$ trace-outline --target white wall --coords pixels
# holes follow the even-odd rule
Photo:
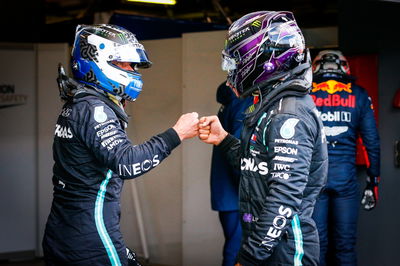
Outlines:
[[[167,265],[181,265],[181,217],[182,193],[181,189],[182,175],[182,151],[180,145],[173,153],[156,168],[138,179],[125,182],[122,200],[122,217],[121,226],[126,244],[142,255],[144,250],[140,245],[138,228],[134,211],[132,192],[130,183],[135,182],[137,186],[144,219],[146,236],[148,241],[150,261]],[[128,128],[128,135],[135,144],[141,143],[173,126],[176,121],[182,113],[182,104],[181,67],[182,63],[181,46],[181,39],[166,39],[162,40],[148,41],[143,42],[150,59],[153,63],[152,68],[139,71],[143,74],[144,87],[136,102],[127,104],[126,110],[131,117]]]
[[[0,134],[0,211],[1,215],[0,222],[0,253],[7,253],[31,251],[35,249],[36,228],[36,160],[35,155],[36,145],[34,137],[36,133],[36,118],[35,114],[36,102],[35,88],[36,84],[35,74],[36,66],[34,45],[18,46],[0,47],[0,85],[14,85],[14,92],[8,92],[0,93],[0,123],[1,127]],[[11,98],[22,105],[10,106],[5,105],[16,103]]]
[[[63,103],[60,101],[58,88],[56,80],[58,73],[58,64],[62,63],[65,69],[68,70],[69,54],[69,49],[68,44],[36,44],[37,56],[37,153],[38,175],[37,180],[38,184],[37,195],[37,203],[38,209],[37,220],[38,218],[37,231],[36,249],[38,257],[43,254],[41,244],[44,232],[45,224],[50,211],[53,187],[52,182],[52,171],[53,163],[52,146],[54,135],[55,124]]]
[[[183,145],[183,233],[182,241],[183,247],[183,265],[191,266],[202,265],[220,265],[222,261],[222,249],[224,237],[218,219],[217,212],[211,211],[209,177],[212,146],[205,144],[194,138]],[[216,101],[216,90],[219,84],[225,80],[226,74],[220,69],[221,59],[221,53],[226,35],[225,31],[185,34],[183,36],[183,112],[197,111],[202,116],[216,114],[219,106]]]

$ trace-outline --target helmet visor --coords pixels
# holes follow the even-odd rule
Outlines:
[[[237,69],[237,63],[235,59],[229,56],[223,50],[222,54],[222,58],[221,67],[223,71],[232,71]]]
[[[131,62],[135,64],[137,68],[149,68],[152,64],[152,63],[148,58],[146,52],[143,47],[144,46],[139,43],[131,43],[123,45],[122,45],[116,49],[118,50],[116,61],[127,62]]]

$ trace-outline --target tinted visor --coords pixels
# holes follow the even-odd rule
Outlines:
[[[228,55],[227,55],[225,51],[222,51],[222,58],[221,67],[223,71],[232,71],[237,69],[237,64],[236,60]]]
[[[149,68],[152,64],[152,63],[148,58],[147,54],[142,45],[138,43],[128,43],[130,44],[123,45],[116,47],[115,55],[119,55],[114,59],[121,62],[130,62],[134,63],[137,68]]]
[[[145,50],[141,49],[136,49],[136,53],[137,53],[139,57],[139,62],[135,64],[137,68],[147,68],[151,67],[152,63],[148,58],[146,53]]]

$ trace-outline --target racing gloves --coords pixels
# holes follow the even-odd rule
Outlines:
[[[371,210],[376,206],[378,199],[378,186],[380,178],[378,177],[367,177],[366,183],[367,181],[366,187],[364,191],[361,203],[365,211],[366,210]]]
[[[128,262],[128,266],[142,266],[137,259],[136,254],[136,253],[131,250],[130,249],[126,247],[127,256]]]

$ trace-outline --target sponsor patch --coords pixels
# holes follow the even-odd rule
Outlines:
[[[271,173],[271,176],[274,178],[278,178],[286,180],[289,179],[290,175],[290,174],[282,172],[275,172]]]
[[[312,83],[313,87],[312,92],[323,91],[324,91],[330,94],[335,94],[335,93],[344,91],[350,93],[352,93],[352,88],[351,90],[352,85],[351,83],[347,83],[347,84],[333,80],[330,80],[319,83],[314,82]]]
[[[257,164],[256,163],[254,158],[242,158],[241,161],[241,169],[242,171],[247,170],[247,171],[256,172],[260,174],[260,175],[264,175],[268,174],[268,166],[267,162],[261,162]]]
[[[298,145],[298,141],[297,140],[285,139],[275,139],[275,143],[280,143],[289,144]]]
[[[68,139],[73,138],[73,136],[72,132],[70,128],[66,126],[62,126],[58,124],[56,124],[55,135],[56,136],[61,138],[65,138]]]
[[[94,110],[94,118],[96,122],[100,123],[104,123],[107,119],[107,115],[104,111],[104,106],[96,106]]]
[[[331,127],[325,126],[324,129],[326,136],[336,136],[348,131],[348,127],[346,126],[335,126]]]
[[[274,152],[276,153],[280,153],[293,155],[297,155],[298,151],[298,150],[299,149],[290,147],[282,146],[275,146],[274,148]]]
[[[291,168],[291,166],[287,164],[274,163],[274,170],[283,171],[281,170],[289,171]]]
[[[260,151],[255,150],[255,147],[254,146],[250,146],[250,150],[249,148],[250,153],[252,156],[256,156],[260,154]]]
[[[338,106],[344,107],[355,108],[356,104],[356,96],[352,95],[350,95],[346,98],[342,97],[339,95],[333,94],[335,95],[329,95],[325,98],[321,98],[316,96],[317,95],[311,95],[317,107],[325,106],[330,107],[340,107]]]
[[[331,112],[329,111],[325,113],[319,112],[318,112],[320,117],[322,121],[335,122],[351,122],[351,112],[341,111],[337,111]]]
[[[275,160],[287,162],[291,162],[291,163],[297,160],[297,158],[288,157],[282,156],[276,156],[272,159]]]
[[[119,175],[122,176],[135,176],[143,173],[154,167],[155,167],[160,164],[160,160],[158,159],[158,155],[155,155],[152,160],[147,159],[142,162],[128,165],[123,164],[119,164]]]
[[[116,128],[116,126],[111,124],[112,125],[109,125],[102,129],[96,132],[96,135],[99,137],[104,138],[106,133]],[[115,132],[117,132],[116,129]]]
[[[295,127],[299,121],[299,119],[293,118],[288,118],[281,127],[280,131],[280,135],[285,139],[289,139],[293,137],[295,133]]]
[[[273,244],[281,235],[286,225],[289,221],[288,220],[292,215],[292,211],[289,207],[285,207],[281,205],[278,210],[278,215],[273,219],[272,224],[269,228],[266,235],[262,241],[261,241],[260,245],[265,247],[266,249],[271,250],[273,246]]]

